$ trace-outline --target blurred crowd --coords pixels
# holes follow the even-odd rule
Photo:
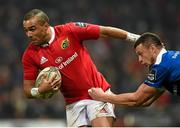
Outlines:
[[[21,60],[23,52],[28,44],[28,41],[23,31],[22,22],[24,14],[31,9],[36,8],[44,10],[49,16],[51,25],[63,24],[68,22],[77,21],[85,22],[102,25],[118,27],[134,33],[141,34],[148,31],[158,34],[163,40],[167,49],[179,50],[180,46],[180,1],[176,0],[139,0],[135,1],[129,0],[52,0],[8,0],[6,1],[0,1],[0,22],[1,26],[0,31],[0,100],[0,119],[65,119],[65,109],[63,97],[59,94],[51,99],[45,100],[32,100],[26,99],[23,93],[23,74]],[[138,63],[137,58],[133,50],[133,44],[129,44],[128,42],[114,39],[101,39],[94,41],[88,41],[84,42],[88,49],[96,65],[112,86],[112,91],[116,93],[131,92],[136,90],[138,86],[146,76],[147,70]],[[116,108],[116,112],[117,118],[115,126],[180,126],[180,113],[179,109],[180,105],[180,98],[173,96],[166,92],[163,96],[150,107],[146,108],[126,108],[118,106]]]

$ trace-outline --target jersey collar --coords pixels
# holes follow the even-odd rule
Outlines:
[[[155,65],[156,64],[160,64],[160,63],[162,59],[162,55],[167,52],[167,50],[163,48],[162,48],[156,59]]]
[[[55,37],[55,31],[53,27],[50,27],[51,33],[52,33],[51,38],[47,44],[43,44],[42,47],[45,47],[50,45],[53,41]]]

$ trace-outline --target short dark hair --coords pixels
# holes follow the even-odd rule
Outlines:
[[[33,9],[31,10],[27,13],[25,14],[24,19],[25,21],[30,19],[36,16],[39,18],[39,22],[42,24],[47,23],[45,22],[49,23],[49,18],[46,13],[41,10],[37,9]]]
[[[160,37],[156,34],[148,32],[145,33],[144,32],[136,42],[135,41],[134,48],[135,48],[140,44],[142,44],[147,47],[151,46],[150,45],[150,44],[154,44],[157,48],[162,48],[163,47],[163,43],[161,41]]]

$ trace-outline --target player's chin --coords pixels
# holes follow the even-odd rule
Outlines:
[[[31,41],[32,44],[35,45],[39,46],[43,44],[42,43],[35,41]]]
[[[146,64],[146,68],[147,67],[151,66],[151,64]]]
[[[150,65],[146,63],[141,63],[143,66],[148,67]]]
[[[38,42],[34,40],[31,40],[31,43],[34,45],[38,45]]]
[[[144,64],[145,67],[148,67],[150,65]]]

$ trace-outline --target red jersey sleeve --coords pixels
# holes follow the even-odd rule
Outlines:
[[[70,23],[68,24],[73,34],[75,34],[81,41],[91,39],[95,39],[99,38],[100,34],[100,27],[97,25],[85,23],[79,22],[72,22],[74,23]]]
[[[30,55],[28,54],[31,54],[26,51],[23,56],[22,59],[23,69],[24,73],[23,71],[24,75],[23,73],[24,80],[35,80],[38,74],[38,69],[36,65],[35,67],[35,64]]]

